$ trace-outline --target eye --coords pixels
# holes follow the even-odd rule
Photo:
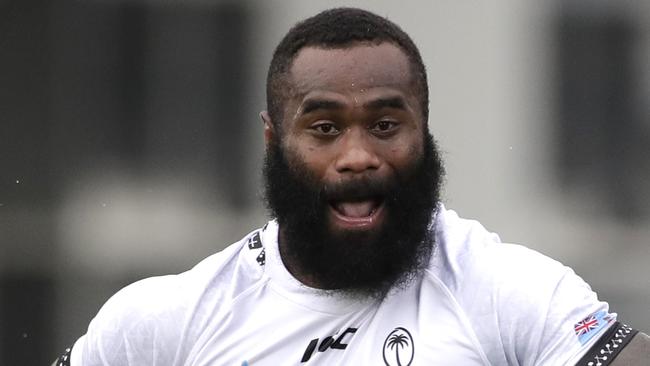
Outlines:
[[[311,129],[322,135],[326,135],[331,136],[337,135],[339,133],[339,129],[332,123],[324,122],[312,126]]]
[[[398,125],[398,123],[394,121],[388,120],[381,120],[374,124],[371,128],[372,131],[383,134],[389,133],[396,129]]]

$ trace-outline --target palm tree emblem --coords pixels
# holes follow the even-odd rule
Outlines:
[[[394,351],[394,358],[397,363],[397,366],[407,366],[411,364],[414,355],[413,340],[409,332],[405,328],[399,327],[393,330],[386,339],[384,346],[384,360],[387,366],[393,365],[392,357],[389,356],[385,353],[389,350]],[[400,354],[400,351],[403,351],[406,350],[406,354]],[[407,362],[405,364],[401,361]]]
[[[409,344],[408,338],[405,335],[401,334],[393,334],[393,335],[389,337],[387,346],[392,350],[393,348],[395,349],[396,357],[399,366],[402,366],[400,361],[399,350]]]

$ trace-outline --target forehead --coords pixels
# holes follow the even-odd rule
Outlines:
[[[389,88],[399,90],[405,93],[412,91],[410,63],[405,53],[398,47],[391,43],[370,44],[362,43],[343,48],[330,48],[306,47],[300,50],[294,59],[290,71],[290,77],[293,94],[303,95],[316,90],[324,91],[341,92],[379,88]]]

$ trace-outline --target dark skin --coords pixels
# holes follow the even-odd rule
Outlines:
[[[376,45],[361,43],[346,48],[330,49],[307,47],[298,52],[290,70],[290,95],[284,105],[284,118],[282,122],[282,137],[278,134],[267,112],[260,113],[265,126],[264,132],[266,144],[279,139],[290,161],[301,161],[318,180],[332,184],[369,177],[386,177],[410,168],[423,151],[423,138],[426,128],[411,75],[409,60],[401,49],[389,42]],[[332,202],[328,214],[328,227],[332,232],[357,231],[377,232],[386,217],[382,202],[366,200],[353,202]],[[283,255],[283,261],[290,273],[304,284],[319,289],[318,279],[306,276],[298,265]],[[280,227],[280,253],[286,253],[282,231]]]

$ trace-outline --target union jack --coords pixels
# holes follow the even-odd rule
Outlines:
[[[580,336],[589,332],[594,329],[598,328],[598,320],[595,315],[591,315],[585,319],[575,324],[574,327],[576,334],[576,335]]]

